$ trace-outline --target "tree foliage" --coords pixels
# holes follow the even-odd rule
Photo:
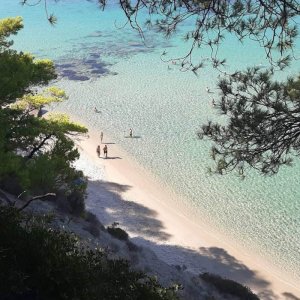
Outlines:
[[[23,28],[22,19],[20,16],[15,18],[0,19],[0,64],[1,68],[0,85],[0,105],[2,106],[8,103],[13,102],[19,97],[21,97],[26,93],[30,92],[30,87],[40,85],[45,85],[51,80],[56,78],[54,65],[52,61],[44,59],[37,60],[29,53],[18,52],[10,48],[14,42],[7,40],[12,34],[16,35],[19,30]]]
[[[25,110],[30,111],[41,108],[42,106],[57,102],[60,102],[67,99],[67,97],[64,91],[55,87],[47,87],[42,93],[36,94],[26,94],[24,95],[12,105],[9,107],[13,108]]]
[[[74,169],[71,164],[80,156],[73,142],[68,136],[76,134],[86,133],[87,129],[83,126],[71,121],[69,117],[61,114],[55,114],[42,118],[36,117],[36,110],[55,102],[59,102],[67,99],[65,92],[55,87],[48,87],[43,90],[40,88],[56,78],[53,61],[47,60],[37,60],[31,55],[11,49],[12,42],[8,40],[11,34],[16,34],[23,26],[21,17],[0,20],[0,140],[0,187],[8,188],[10,192],[16,193],[26,190],[28,195],[37,193],[56,192],[63,190],[67,196],[79,190],[84,194],[85,185],[74,184],[78,178],[83,178],[83,173]]]
[[[6,39],[12,35],[16,35],[17,34],[19,30],[23,28],[22,18],[21,17],[17,17],[15,18],[9,18],[1,19],[0,22],[0,48],[1,52],[4,48],[6,49],[12,45],[14,43],[11,41],[6,41],[8,40]]]
[[[177,299],[174,288],[164,288],[158,284],[156,280],[147,276],[143,273],[130,270],[128,263],[123,260],[110,260],[102,249],[92,249],[83,243],[74,235],[51,228],[48,218],[22,214],[13,208],[0,207],[0,298],[4,300],[21,299],[43,300],[50,299],[78,299],[82,300],[105,299],[143,299],[147,300],[164,299]]]
[[[268,71],[263,72],[256,68],[252,68],[244,72],[238,72],[233,76],[220,80],[218,84],[222,98],[216,107],[220,113],[228,117],[227,121],[225,125],[211,122],[203,126],[199,134],[200,138],[207,137],[215,143],[212,149],[212,156],[216,163],[216,171],[221,174],[225,173],[236,168],[242,176],[246,167],[250,166],[257,169],[264,174],[271,175],[277,173],[280,165],[291,165],[293,155],[298,155],[300,151],[300,77],[296,79],[290,79],[286,82],[282,83],[276,81],[272,81],[272,74]]]
[[[215,287],[219,292],[223,294],[230,295],[230,297],[234,297],[235,299],[252,300],[259,300],[258,296],[253,293],[249,288],[238,283],[232,280],[223,278],[217,275],[209,273],[204,273],[198,276],[200,277],[200,278]]]

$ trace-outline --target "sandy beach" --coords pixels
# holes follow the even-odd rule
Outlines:
[[[177,200],[180,195],[176,195],[165,186],[161,185],[151,173],[138,164],[118,145],[104,133],[103,143],[101,147],[101,158],[97,157],[96,148],[100,141],[100,132],[89,131],[89,136],[76,141],[79,150],[88,160],[82,168],[84,172],[90,168],[101,170],[101,175],[94,178],[92,172],[88,175],[89,182],[87,204],[87,209],[93,212],[105,226],[118,222],[122,228],[126,230],[135,244],[151,248],[159,258],[171,265],[178,265],[195,274],[203,272],[212,272],[239,282],[250,287],[262,299],[300,299],[300,288],[293,278],[289,278],[288,274],[284,274],[273,265],[258,257],[250,254],[234,242],[226,239],[199,220],[195,221],[189,218],[188,210],[180,205],[180,201]],[[103,148],[106,143],[108,147],[108,158],[104,159]]]

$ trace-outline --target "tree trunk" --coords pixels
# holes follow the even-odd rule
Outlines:
[[[51,134],[48,135],[42,140],[38,146],[34,147],[30,153],[27,157],[27,159],[31,159],[37,151],[39,151],[50,137],[53,135]]]

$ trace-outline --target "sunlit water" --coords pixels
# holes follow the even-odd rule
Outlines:
[[[191,73],[178,71],[174,65],[162,63],[160,56],[164,49],[172,56],[183,54],[186,46],[179,40],[165,40],[155,33],[147,33],[147,48],[140,40],[137,33],[128,28],[118,29],[125,21],[121,12],[112,6],[102,13],[94,3],[74,0],[64,1],[50,6],[50,10],[58,16],[58,24],[53,28],[47,23],[42,6],[21,8],[17,0],[0,0],[0,17],[20,15],[24,17],[25,28],[15,39],[15,48],[32,52],[39,57],[48,57],[55,60],[60,77],[57,84],[66,90],[70,98],[57,108],[78,116],[94,128],[106,132],[141,164],[153,172],[161,182],[165,183],[177,193],[185,196],[183,204],[192,209],[194,218],[203,220],[225,235],[262,257],[267,259],[300,280],[300,210],[299,161],[291,168],[282,168],[277,176],[265,177],[251,171],[245,180],[241,180],[234,174],[226,176],[209,176],[206,168],[212,164],[209,154],[210,143],[197,140],[196,130],[208,120],[213,120],[218,117],[211,104],[212,98],[218,98],[217,92],[209,94],[205,91],[208,86],[213,92],[218,73],[208,66],[200,72],[198,78]],[[266,64],[263,50],[250,42],[243,46],[229,36],[220,51],[222,57],[227,57],[231,70],[240,69],[256,64]],[[295,74],[300,70],[299,61],[295,61],[289,70],[276,75],[280,78]],[[141,138],[126,139],[130,126],[134,131],[134,135]],[[95,114],[93,110],[95,106],[103,113]],[[208,56],[208,52],[204,51],[199,54],[203,57]],[[295,56],[299,55],[299,47],[296,47]]]

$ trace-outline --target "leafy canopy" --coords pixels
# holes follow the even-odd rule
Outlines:
[[[252,68],[244,72],[240,72],[221,80],[218,84],[221,95],[221,100],[216,106],[218,112],[228,117],[225,125],[211,122],[203,126],[199,133],[200,138],[207,137],[215,143],[212,149],[212,157],[216,162],[215,172],[223,174],[236,168],[243,177],[245,169],[249,166],[258,170],[262,173],[270,175],[277,173],[281,165],[290,165],[292,161],[292,156],[300,154],[300,77],[282,83],[273,81],[271,72],[267,71],[263,72],[256,68]]]
[[[19,30],[23,28],[22,18],[21,17],[17,17],[15,18],[9,18],[1,19],[0,22],[0,51],[1,49],[10,47],[13,43],[12,41],[7,41],[6,39],[11,35],[15,35],[17,34]]]
[[[0,147],[0,186],[16,193],[26,190],[28,194],[52,192],[61,191],[62,187],[66,194],[71,194],[80,188],[73,183],[84,175],[71,165],[79,156],[78,150],[74,147],[74,143],[67,135],[82,134],[88,131],[84,126],[71,121],[69,117],[61,114],[53,114],[43,118],[37,117],[35,111],[54,102],[59,102],[67,99],[65,92],[55,87],[48,87],[37,93],[36,86],[40,88],[56,78],[53,61],[47,60],[37,60],[31,55],[11,49],[13,43],[7,39],[13,34],[17,34],[23,26],[21,17],[0,20]],[[84,185],[82,191],[84,196]]]
[[[37,60],[30,54],[16,51],[6,47],[2,47],[0,50],[0,63],[1,67],[0,88],[0,105],[6,104],[15,101],[16,98],[21,97],[25,94],[30,92],[30,86],[45,85],[51,80],[56,78],[55,70],[53,62],[45,59],[41,60]],[[14,25],[17,27],[18,23]]]

